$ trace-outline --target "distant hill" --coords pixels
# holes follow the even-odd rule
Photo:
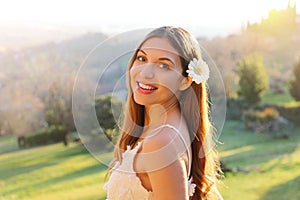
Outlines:
[[[59,42],[48,42],[44,44],[36,46],[29,47],[15,51],[9,51],[0,53],[0,74],[4,74],[4,76],[0,76],[0,84],[3,79],[9,80],[14,79],[17,72],[21,70],[26,66],[34,66],[39,68],[43,68],[43,65],[59,68],[69,66],[67,67],[78,68],[82,61],[86,56],[96,45],[105,40],[108,36],[101,33],[89,33],[81,36]]]
[[[275,35],[270,33],[266,34],[262,31],[268,19],[265,19],[261,24],[249,25],[248,29],[242,31],[238,34],[230,35],[225,37],[205,38],[198,38],[199,42],[205,49],[208,55],[213,59],[220,71],[225,83],[225,87],[234,89],[237,83],[236,67],[241,58],[245,55],[257,52],[263,55],[269,75],[271,76],[271,84],[278,84],[274,87],[285,87],[286,80],[290,78],[292,65],[296,57],[300,51],[300,37],[294,32],[288,33],[284,35]],[[77,70],[91,50],[110,36],[101,33],[88,33],[80,36],[58,42],[48,42],[44,44],[25,48],[15,51],[0,53],[0,84],[13,80],[26,78],[24,73],[22,73],[22,69],[27,66],[28,70],[32,68],[42,68],[46,66],[56,68],[68,68]],[[120,41],[117,40],[109,43],[104,49],[98,49],[98,55],[89,58],[88,64],[98,70],[104,69],[108,64],[101,59],[108,56],[111,52],[115,53],[124,51],[129,47],[134,48],[132,41],[136,37],[127,33],[131,36]],[[121,59],[119,63],[115,63],[115,65],[122,65],[122,67],[116,67],[108,71],[102,84],[106,91],[111,91],[115,83],[124,73],[129,54]]]
[[[57,42],[66,40],[77,37],[83,35],[87,32],[87,28],[75,26],[67,25],[63,25],[47,23],[41,23],[35,22],[27,23],[13,22],[9,23],[4,20],[0,26],[0,52],[12,50],[18,51],[28,47],[43,45],[44,44],[52,41]]]

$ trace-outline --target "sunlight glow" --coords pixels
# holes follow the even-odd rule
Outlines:
[[[91,27],[96,26],[109,29],[118,27],[121,28],[148,27],[164,25],[171,25],[188,27],[212,28],[222,30],[238,30],[248,22],[246,21],[255,22],[260,21],[262,17],[266,17],[271,9],[282,9],[286,8],[288,4],[288,0],[250,0],[246,1],[234,0],[229,0],[225,1],[219,0],[197,0],[184,0],[185,4],[168,1],[154,0],[142,4],[136,0],[122,1],[112,0],[108,1],[88,0],[69,1],[51,0],[41,1],[37,0],[17,1],[19,0],[0,1],[1,5],[0,10],[0,26],[4,25],[21,24],[29,24],[48,25],[48,29],[53,25],[87,26]],[[296,0],[298,4],[298,13],[300,6],[300,0]]]

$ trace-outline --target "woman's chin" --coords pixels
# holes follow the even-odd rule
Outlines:
[[[138,94],[134,94],[133,97],[135,98],[133,98],[134,100],[137,104],[142,105],[144,106],[153,104],[153,99],[145,96],[142,96]]]

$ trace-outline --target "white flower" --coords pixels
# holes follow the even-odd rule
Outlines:
[[[185,71],[187,72],[189,77],[197,84],[207,81],[209,77],[209,69],[207,63],[201,59],[197,60],[196,58],[193,58],[192,62],[191,60],[188,66],[188,70]]]

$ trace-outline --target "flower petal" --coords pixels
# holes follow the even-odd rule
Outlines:
[[[188,74],[196,84],[207,81],[209,77],[209,69],[207,63],[201,59],[199,60],[198,60],[195,58],[193,58],[192,62],[191,60],[188,66],[188,70],[185,71],[188,73]]]

